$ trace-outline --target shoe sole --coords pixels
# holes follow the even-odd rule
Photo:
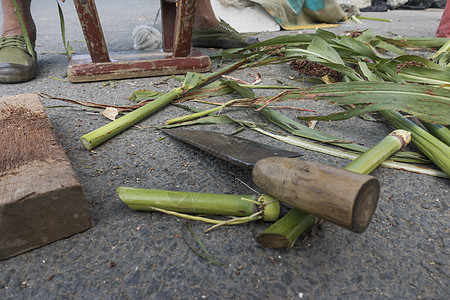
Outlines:
[[[29,66],[25,66],[18,64],[4,63],[0,63],[0,83],[4,84],[5,83],[19,83],[28,81],[32,79],[36,76],[36,64],[34,63]]]

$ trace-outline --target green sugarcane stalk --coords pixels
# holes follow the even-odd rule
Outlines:
[[[284,248],[292,246],[300,235],[315,224],[315,217],[297,209],[293,209],[272,225],[255,239],[262,246],[270,248]],[[411,141],[411,137],[410,133],[404,130],[395,130],[369,150],[346,166],[344,169],[363,174],[368,174],[374,169],[383,161],[394,153],[405,147]]]
[[[411,133],[404,130],[395,130],[382,140],[373,147],[369,151],[362,154],[359,158],[354,160],[343,169],[363,174],[369,174],[383,162],[387,159],[394,153],[405,147],[411,140]]]
[[[270,196],[264,195],[256,197],[252,195],[234,195],[172,191],[124,187],[119,187],[116,191],[122,201],[129,207],[134,210],[144,210],[151,211],[155,210],[188,218],[207,222],[212,219],[190,216],[185,214],[197,214],[220,215],[242,217],[250,217],[259,212],[258,218],[268,222],[273,222],[278,220],[280,208],[277,200]],[[238,222],[233,222],[212,220],[210,223],[215,223],[235,224]]]
[[[443,171],[449,175],[450,175],[450,147],[428,132],[408,119],[403,117],[400,113],[389,111],[379,111],[379,113],[395,127],[410,131],[412,136],[412,143],[421,151]]]
[[[192,114],[174,118],[167,120],[166,123],[168,125],[185,122],[188,121],[196,119],[210,114],[214,112],[222,110],[222,109],[231,104],[237,101],[239,101],[239,99],[235,100],[232,100],[227,102],[222,105],[206,110],[197,112]]]
[[[358,19],[372,20],[379,21],[388,22],[392,22],[392,20],[390,19],[376,18],[372,17],[358,16],[354,16]]]
[[[301,234],[314,225],[316,221],[315,217],[297,209],[291,209],[287,214],[278,221],[273,224],[261,234],[257,236],[256,241],[261,245],[268,248],[286,248],[291,246]]]
[[[298,146],[306,149],[330,155],[351,160],[354,160],[361,155],[358,153],[348,152],[314,143],[294,137],[288,136],[283,136],[277,135],[256,127],[252,129],[271,137],[292,145]],[[422,167],[420,166],[392,161],[393,154],[390,159],[383,162],[381,164],[383,167],[396,169],[419,173],[443,178],[450,178],[450,176],[444,172],[440,170]]]
[[[80,140],[84,147],[88,150],[92,149],[132,126],[164,107],[171,103],[183,94],[208,84],[219,78],[224,74],[236,69],[246,63],[249,59],[244,59],[225,68],[211,74],[203,79],[199,73],[190,73],[192,76],[186,76],[185,81],[182,87],[175,88],[160,97],[145,105],[87,134],[81,137]]]
[[[438,124],[434,124],[422,121],[421,122],[428,131],[434,136],[440,140],[448,146],[450,146],[450,129],[445,126]]]
[[[179,87],[180,88],[175,88],[153,101],[111,122],[89,133],[82,136],[80,140],[86,150],[90,150],[139,122],[169,104],[183,93],[183,88]]]

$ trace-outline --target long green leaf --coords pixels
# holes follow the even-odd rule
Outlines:
[[[255,92],[251,88],[242,86],[237,83],[236,81],[230,80],[228,83],[228,84],[231,88],[242,96],[246,98],[255,98],[256,96]]]
[[[336,43],[340,45],[345,46],[349,52],[353,52],[352,56],[357,57],[368,58],[376,60],[379,59],[379,58],[368,45],[356,39],[352,38],[348,36],[344,36],[337,40],[336,39]]]
[[[443,88],[413,84],[400,84],[384,82],[349,82],[326,85],[319,85],[306,90],[302,96],[309,99],[312,97],[317,100],[328,100],[330,104],[341,105],[356,105],[356,107],[347,111],[333,114],[326,116],[301,116],[300,119],[305,120],[342,120],[366,113],[382,110],[389,110],[402,111],[415,116],[420,119],[428,122],[446,125],[450,124],[450,115],[448,112],[450,105],[450,91]],[[362,106],[359,104],[366,104]]]
[[[382,79],[373,72],[372,72],[368,66],[368,64],[364,62],[359,62],[358,65],[361,72],[369,81],[382,81]]]
[[[64,15],[61,7],[58,1],[55,2],[57,2],[58,10],[60,21],[60,25],[62,40],[66,55],[68,60],[70,60],[73,47],[69,45],[69,42],[66,42],[65,29],[65,24]]]
[[[394,45],[397,45],[403,48],[438,48],[443,46],[446,42],[450,40],[449,38],[441,38],[433,37],[429,38],[413,37],[390,38],[380,36],[377,36],[377,39],[390,43]]]
[[[310,128],[292,119],[273,109],[265,107],[260,111],[268,120],[294,135],[310,139],[327,143],[332,145],[362,153],[368,151],[370,148],[357,144],[349,142],[347,143],[343,142],[341,138],[330,134],[324,133],[318,130]],[[429,160],[417,153],[404,151],[395,154],[391,157],[394,161],[415,163],[430,163]]]
[[[313,53],[315,53],[314,56],[317,57],[323,56],[324,60],[323,62],[329,62],[337,64],[344,64],[344,62],[339,54],[336,50],[332,48],[330,44],[328,43],[323,39],[319,37],[315,37],[317,38],[314,38],[310,45],[308,46],[307,50]]]
[[[398,55],[407,55],[408,53],[400,48],[395,46],[395,45],[385,42],[381,40],[376,40],[371,42],[371,44],[376,48],[380,49],[394,53]]]
[[[210,262],[219,266],[224,266],[224,264],[212,256],[207,250],[203,243],[197,235],[193,231],[189,221],[188,221],[186,225],[182,227],[185,229],[188,229],[190,235],[194,240],[200,249],[196,248],[194,244],[190,242],[187,234],[182,234],[183,239],[186,243],[191,249],[192,251],[200,257]]]

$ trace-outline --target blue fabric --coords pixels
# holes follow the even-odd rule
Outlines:
[[[301,12],[304,5],[304,0],[286,0],[294,11],[298,14]],[[323,0],[319,0],[321,1]]]
[[[299,0],[303,2],[304,1],[304,8],[307,8],[312,10],[315,11],[325,8],[325,4],[323,0],[301,0]]]

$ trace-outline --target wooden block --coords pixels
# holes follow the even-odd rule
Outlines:
[[[72,168],[64,150],[57,140],[50,122],[40,101],[36,94],[25,94],[16,96],[0,97],[0,259],[5,259],[83,231],[89,228],[91,224],[83,191],[77,177]]]

